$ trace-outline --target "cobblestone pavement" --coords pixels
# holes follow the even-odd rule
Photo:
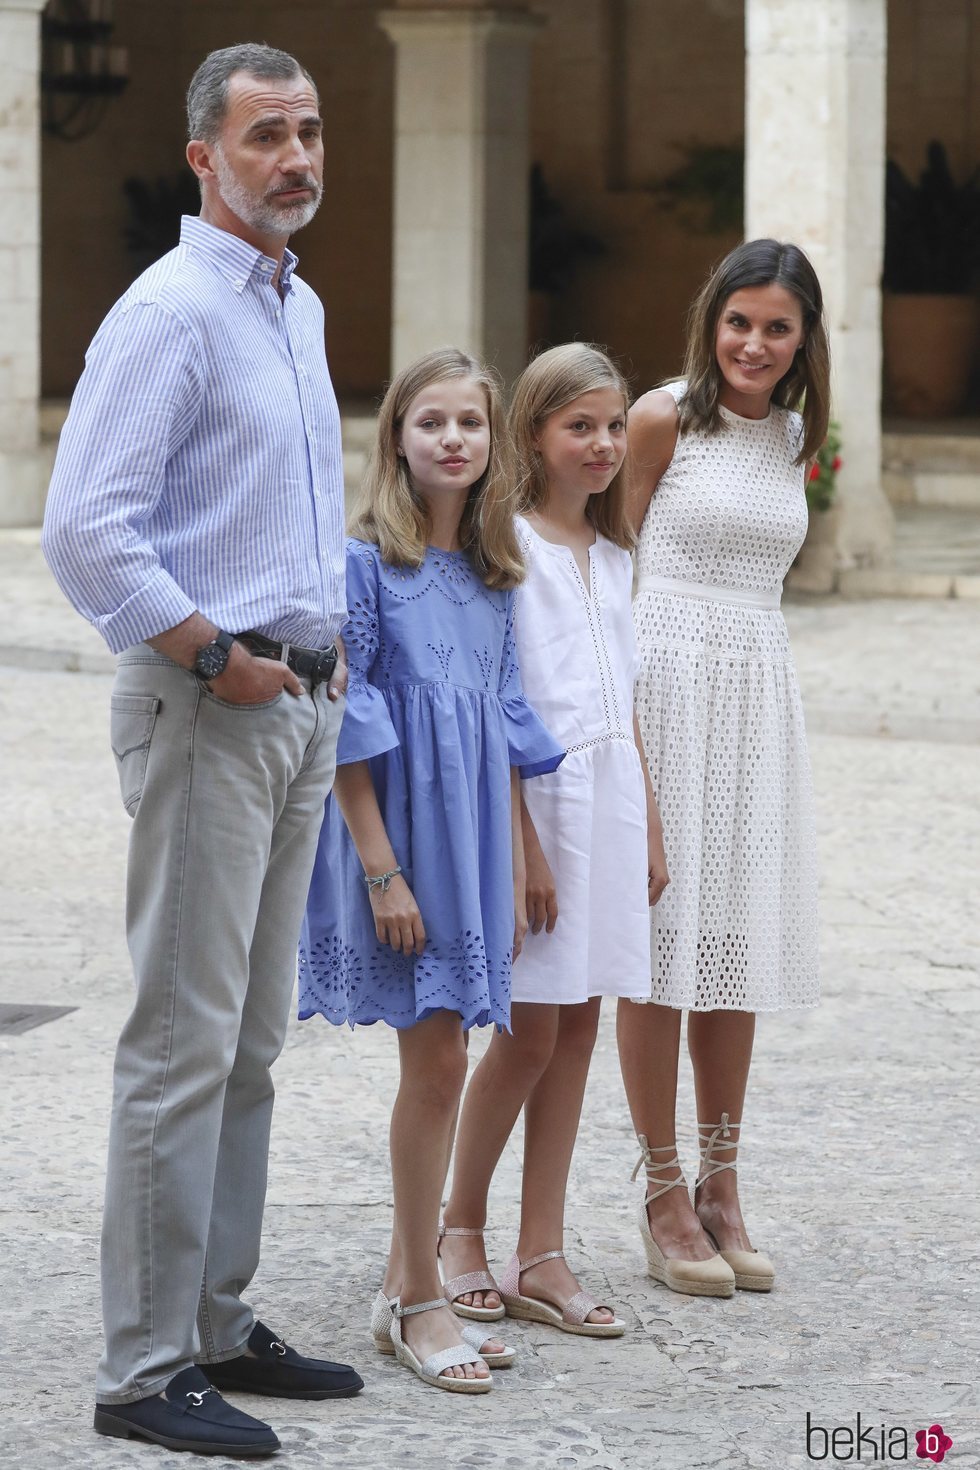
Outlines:
[[[315,1022],[293,1026],[280,1066],[264,1258],[251,1295],[260,1315],[299,1344],[360,1365],[367,1385],[358,1399],[325,1405],[239,1400],[274,1423],[285,1446],[280,1462],[298,1467],[566,1467],[570,1470],[778,1470],[807,1464],[823,1455],[835,1426],[837,1459],[859,1458],[853,1436],[860,1413],[863,1463],[900,1454],[904,1429],[915,1461],[914,1430],[940,1422],[952,1437],[951,1468],[980,1463],[977,1364],[976,1034],[980,1008],[980,936],[974,891],[980,864],[980,622],[976,608],[954,602],[794,604],[787,610],[810,714],[822,846],[825,1003],[816,1013],[762,1018],[745,1131],[742,1190],[754,1239],[775,1258],[779,1275],[773,1296],[714,1301],[681,1297],[646,1279],[634,1215],[640,1186],[628,1183],[635,1154],[615,1058],[611,1008],[604,1018],[571,1185],[567,1248],[586,1285],[615,1303],[630,1325],[621,1342],[577,1341],[535,1324],[506,1324],[521,1359],[484,1401],[439,1394],[372,1350],[366,1324],[390,1225],[385,1123],[395,1084],[395,1046],[382,1026],[352,1035]],[[68,1016],[0,1041],[3,1095],[0,1285],[2,1304],[0,1465],[41,1470],[164,1465],[164,1450],[96,1438],[91,1429],[92,1377],[99,1346],[97,1248],[112,1049],[129,1001],[130,978],[121,925],[126,829],[107,742],[108,662],[95,635],[61,605],[38,561],[35,536],[0,536],[0,727],[4,880],[0,905],[0,1001],[76,1007]],[[491,1258],[503,1265],[515,1241],[521,1142],[515,1137],[498,1174],[491,1206]],[[682,1151],[693,1168],[696,1114],[685,1077]]]

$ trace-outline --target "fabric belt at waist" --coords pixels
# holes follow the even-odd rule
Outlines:
[[[295,645],[285,644],[251,631],[235,635],[256,656],[283,661],[297,676],[309,678],[313,687],[332,678],[338,659],[338,651],[335,644],[326,650],[300,648]]]
[[[649,574],[639,577],[638,592],[659,592],[768,610],[779,610],[781,601],[781,589],[772,592],[738,589],[690,582]]]

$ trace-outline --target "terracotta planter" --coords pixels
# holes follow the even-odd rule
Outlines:
[[[905,418],[953,418],[964,407],[980,326],[980,304],[975,297],[931,294],[916,295],[885,292],[883,300],[883,343],[885,394],[887,410]]]

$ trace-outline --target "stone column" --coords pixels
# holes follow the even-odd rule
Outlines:
[[[522,369],[526,351],[530,45],[538,23],[521,9],[448,4],[386,11],[378,19],[396,47],[395,168],[392,330],[392,370],[435,347],[451,343],[492,362],[508,382]]]
[[[893,516],[881,485],[880,323],[885,141],[886,0],[746,0],[747,87],[746,120],[746,238],[769,236],[792,240],[807,251],[820,277],[828,310],[834,366],[834,413],[841,426],[843,467],[838,480],[838,504],[833,511],[814,520],[794,585],[829,591],[839,570],[876,565],[890,558]]]
[[[45,486],[39,443],[40,336],[40,139],[39,125],[40,14],[46,0],[0,0],[0,195],[0,525],[27,525],[40,520]]]

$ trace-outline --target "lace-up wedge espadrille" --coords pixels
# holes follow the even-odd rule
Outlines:
[[[666,1257],[651,1233],[647,1205],[675,1187],[688,1188],[681,1171],[675,1179],[664,1180],[661,1176],[664,1171],[681,1168],[675,1145],[649,1147],[645,1134],[637,1136],[642,1152],[632,1175],[633,1181],[644,1168],[647,1188],[639,1209],[639,1227],[646,1254],[649,1275],[678,1293],[703,1296],[732,1297],[735,1289],[734,1271],[718,1254],[706,1260],[692,1260]],[[658,1152],[674,1155],[669,1159],[659,1163],[652,1156]]]
[[[701,1158],[701,1168],[695,1187],[695,1208],[697,1203],[697,1189],[712,1175],[728,1170],[737,1171],[737,1160],[719,1160],[715,1154],[738,1148],[741,1123],[730,1124],[728,1113],[723,1113],[720,1124],[698,1124]],[[771,1290],[774,1282],[774,1266],[767,1256],[755,1249],[719,1249],[713,1234],[703,1226],[709,1239],[733,1271],[735,1287],[740,1290],[767,1292]]]

